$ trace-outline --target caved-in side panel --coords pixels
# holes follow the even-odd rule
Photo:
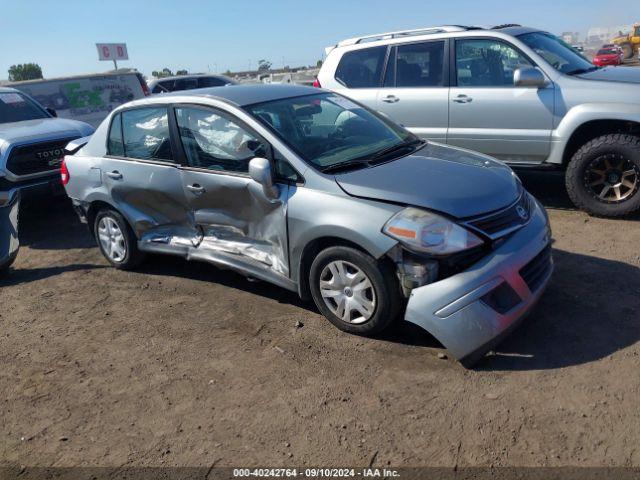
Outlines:
[[[201,255],[220,253],[237,255],[240,261],[244,258],[248,262],[256,262],[282,276],[289,277],[286,219],[287,200],[289,187],[285,185],[280,185],[280,197],[275,200],[267,199],[260,186],[247,177],[212,173],[197,171],[185,170],[182,172],[185,189],[193,214],[194,228],[202,237],[197,249]]]

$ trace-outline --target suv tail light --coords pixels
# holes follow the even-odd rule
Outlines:
[[[313,87],[317,88],[321,88],[321,85],[317,77],[316,77],[312,85]]]
[[[66,158],[63,158],[63,159],[60,166],[61,182],[63,186],[65,186],[69,183],[70,179],[70,175],[68,169],[66,165]]]

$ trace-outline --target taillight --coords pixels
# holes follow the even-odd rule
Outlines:
[[[66,186],[69,182],[70,180],[70,176],[64,157],[63,159],[60,167],[61,181],[62,185]]]
[[[318,79],[319,78],[315,78],[314,82],[313,82],[312,86],[316,88],[321,88],[321,85]]]

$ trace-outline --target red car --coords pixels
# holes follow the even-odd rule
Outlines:
[[[622,62],[619,54],[616,50],[612,49],[600,49],[597,53],[593,60],[593,64],[600,67],[605,66],[613,65],[614,66],[620,65]]]

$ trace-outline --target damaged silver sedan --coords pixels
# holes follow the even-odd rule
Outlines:
[[[421,140],[383,116],[339,95],[306,87],[272,85],[205,89],[138,100],[114,110],[77,154],[66,157],[62,167],[62,181],[82,220],[88,223],[103,254],[115,268],[133,269],[147,252],[171,254],[230,268],[299,293],[302,298],[313,298],[319,310],[340,330],[365,335],[376,335],[401,316],[431,332],[463,365],[471,366],[525,316],[539,298],[551,275],[550,231],[545,209],[527,192],[509,168],[490,157]]]

